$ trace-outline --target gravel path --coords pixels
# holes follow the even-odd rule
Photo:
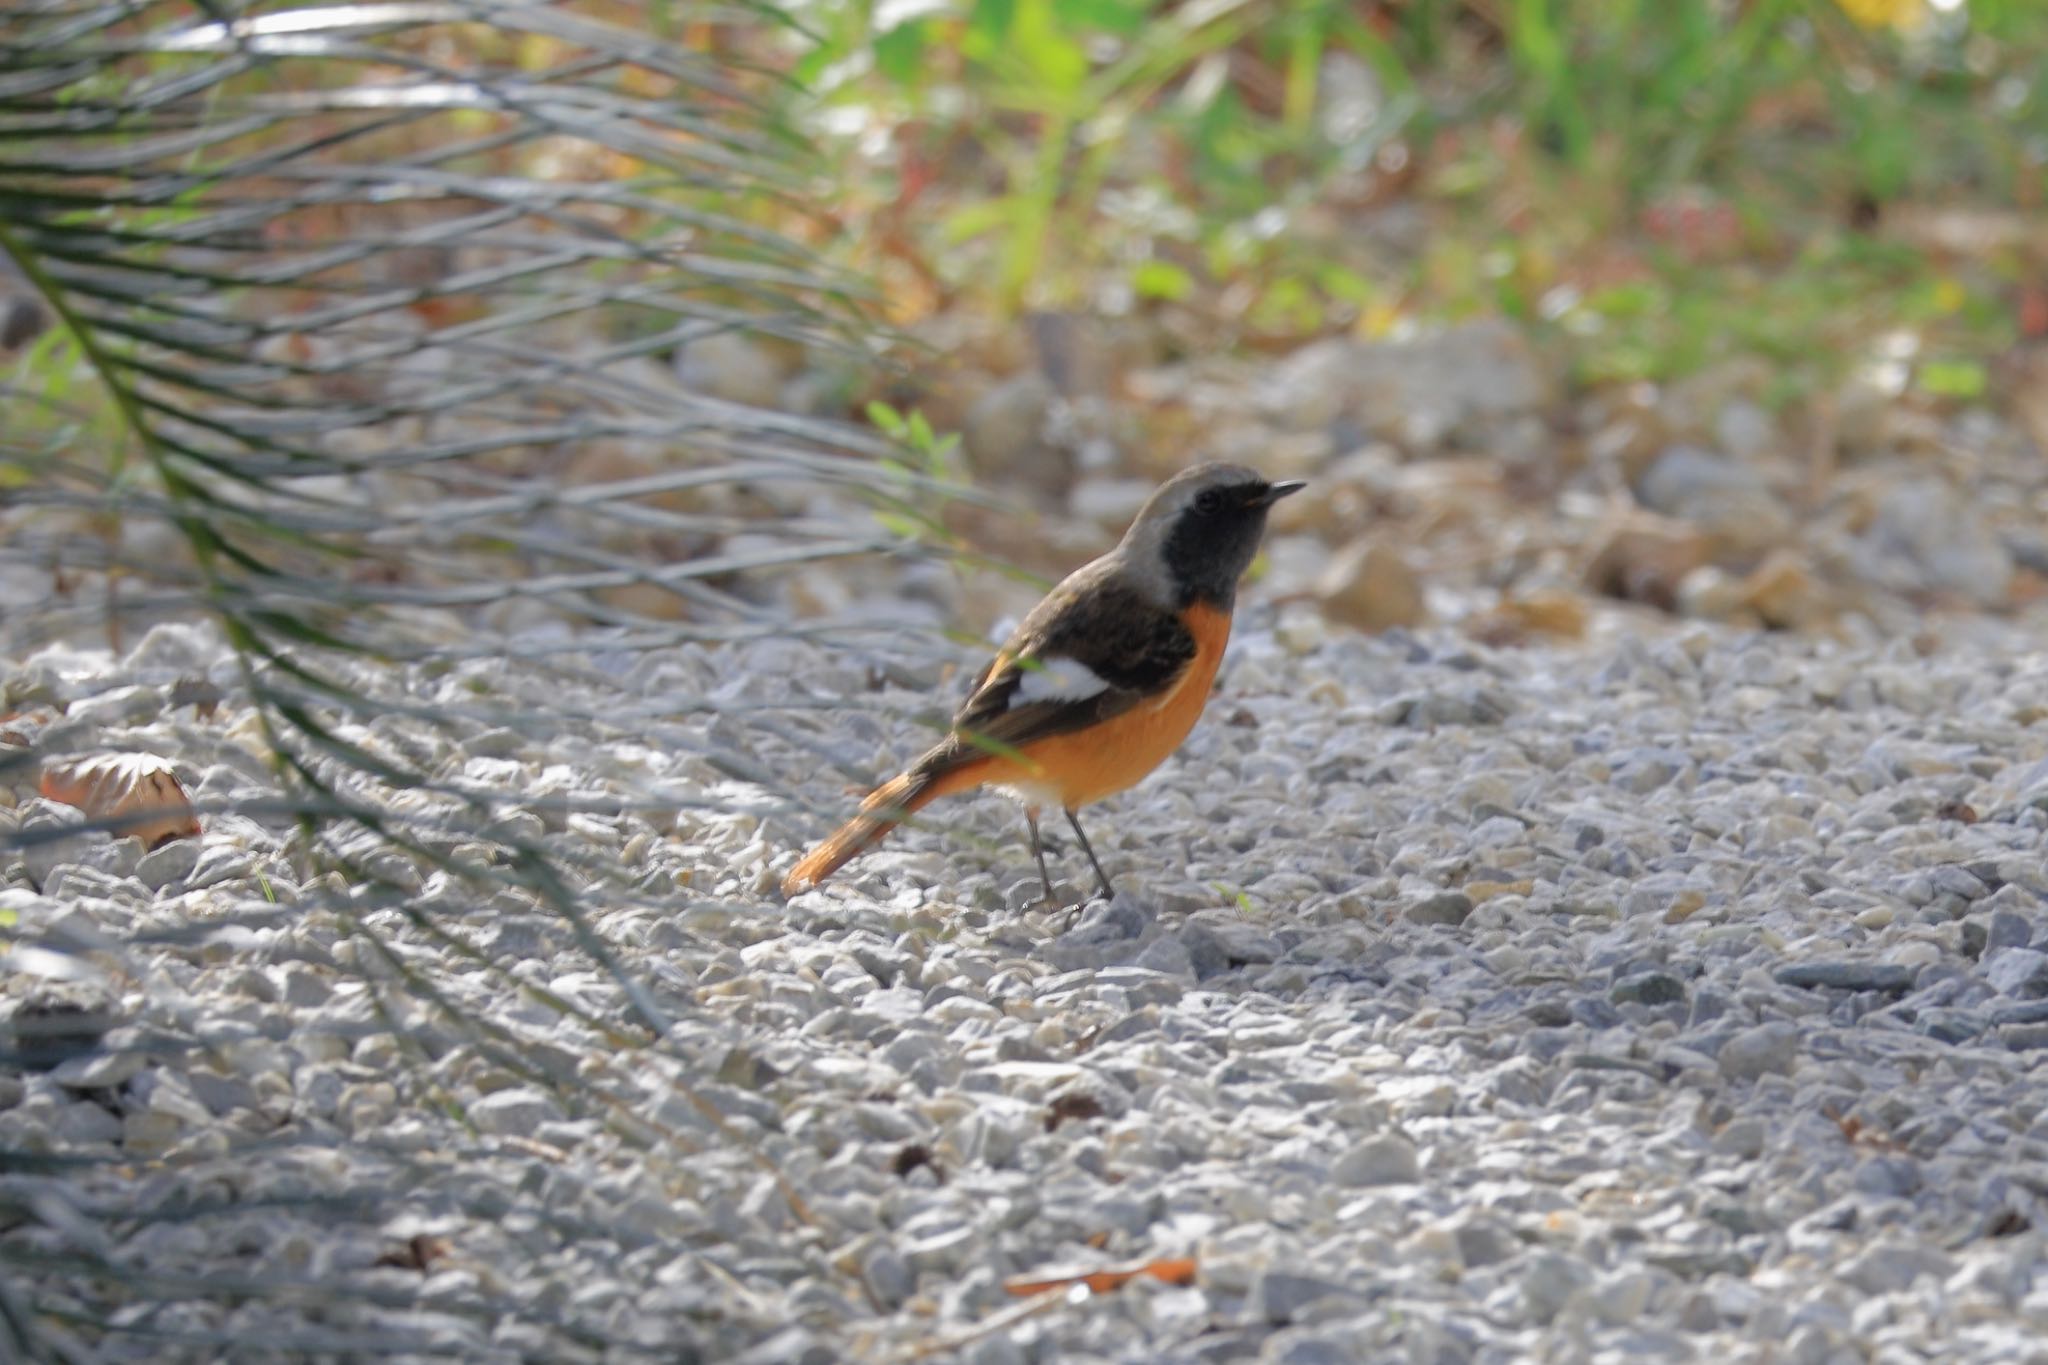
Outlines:
[[[569,856],[593,882],[580,926],[516,885],[483,886],[348,835],[365,874],[314,873],[301,833],[261,813],[210,815],[205,837],[148,854],[98,836],[8,852],[0,909],[19,917],[6,997],[104,1015],[104,1047],[0,1075],[0,1257],[52,1340],[140,1360],[392,1354],[403,1358],[958,1361],[2009,1361],[2040,1357],[2048,1319],[2048,867],[2048,658],[2027,631],[1960,619],[1913,641],[1843,645],[1698,626],[1559,649],[1490,650],[1446,634],[1355,636],[1249,610],[1209,715],[1178,759],[1089,822],[1122,896],[1067,922],[1037,909],[1021,818],[997,798],[956,802],[786,907],[768,889],[857,778],[912,750],[933,670],[890,680],[797,643],[582,663],[578,674],[487,660],[413,678],[417,698],[553,710],[546,733],[476,719],[449,737],[394,711],[343,736],[456,779],[523,793],[498,833]],[[179,678],[234,675],[203,632],[161,627],[124,659],[50,651],[11,673],[8,694],[70,702],[68,744],[164,754],[205,803],[273,793],[246,710],[174,705]],[[1192,1256],[1195,1280],[1015,1297],[1004,1281]],[[402,798],[430,847],[499,868],[450,795]],[[0,836],[68,818],[19,789]],[[809,771],[803,810],[750,779]],[[200,1293],[195,1275],[243,1277],[243,1293]],[[840,690],[868,698],[856,716],[819,702]],[[1057,865],[1081,888],[1087,865],[1065,847]]]

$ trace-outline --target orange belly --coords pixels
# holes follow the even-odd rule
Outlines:
[[[962,770],[958,784],[941,778],[942,791],[986,784],[1008,789],[1029,804],[1077,808],[1129,788],[1145,778],[1179,747],[1203,713],[1229,636],[1230,614],[1199,604],[1182,616],[1196,640],[1197,654],[1173,684],[1158,697],[1139,704],[1098,726],[1022,745],[1015,756],[993,757]]]

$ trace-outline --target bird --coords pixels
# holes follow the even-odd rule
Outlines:
[[[1116,547],[1070,574],[1027,614],[975,680],[944,738],[862,800],[855,815],[798,861],[781,882],[785,896],[814,887],[883,838],[897,824],[939,797],[989,786],[1022,802],[1047,904],[1056,902],[1038,819],[1045,808],[1058,806],[1072,828],[1107,899],[1116,894],[1078,819],[1077,809],[1137,785],[1179,747],[1204,710],[1229,637],[1238,583],[1257,555],[1271,506],[1306,486],[1301,480],[1271,481],[1241,464],[1204,463],[1177,474],[1151,494]]]

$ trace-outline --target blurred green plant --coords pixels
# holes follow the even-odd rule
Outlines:
[[[1976,301],[1997,295],[2019,270],[2012,253],[1951,268],[1926,249],[1874,268],[1835,238],[1879,240],[1891,204],[1962,200],[2039,207],[2048,166],[2048,6],[2014,0],[1434,0],[944,0],[894,5],[818,0],[797,12],[817,40],[795,68],[811,102],[795,116],[846,150],[847,223],[884,255],[913,260],[917,287],[895,291],[905,316],[962,302],[990,307],[1173,307],[1216,319],[1221,335],[1277,338],[1492,309],[1540,323],[1561,312],[1552,290],[1591,298],[1616,274],[1654,283],[1640,318],[1660,313],[1659,330],[1708,329],[1694,341],[1637,337],[1620,357],[1608,331],[1583,326],[1558,340],[1593,345],[1586,372],[1668,373],[1744,345],[1803,352],[1855,288],[1889,284],[1903,313],[1928,279],[1950,279]],[[1745,272],[1785,287],[1792,318],[1747,317],[1722,299],[1769,297],[1740,283]],[[1983,318],[1976,307],[1949,310],[1941,325],[1961,333]],[[1888,300],[1854,306],[1851,338]],[[2008,334],[1995,326],[1961,344],[1989,349]],[[1417,215],[1396,231],[1390,208]]]

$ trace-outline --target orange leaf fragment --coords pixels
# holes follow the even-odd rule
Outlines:
[[[1133,1265],[1058,1276],[1041,1280],[1013,1279],[1004,1282],[1005,1291],[1014,1296],[1025,1297],[1082,1284],[1095,1293],[1107,1293],[1141,1276],[1157,1279],[1170,1284],[1183,1286],[1193,1283],[1197,1270],[1196,1262],[1192,1257],[1158,1259]]]
[[[88,817],[108,821],[117,836],[139,838],[148,849],[177,838],[199,836],[200,825],[188,796],[166,760],[145,754],[110,754],[48,765],[42,773],[38,792],[47,799],[80,808]]]

